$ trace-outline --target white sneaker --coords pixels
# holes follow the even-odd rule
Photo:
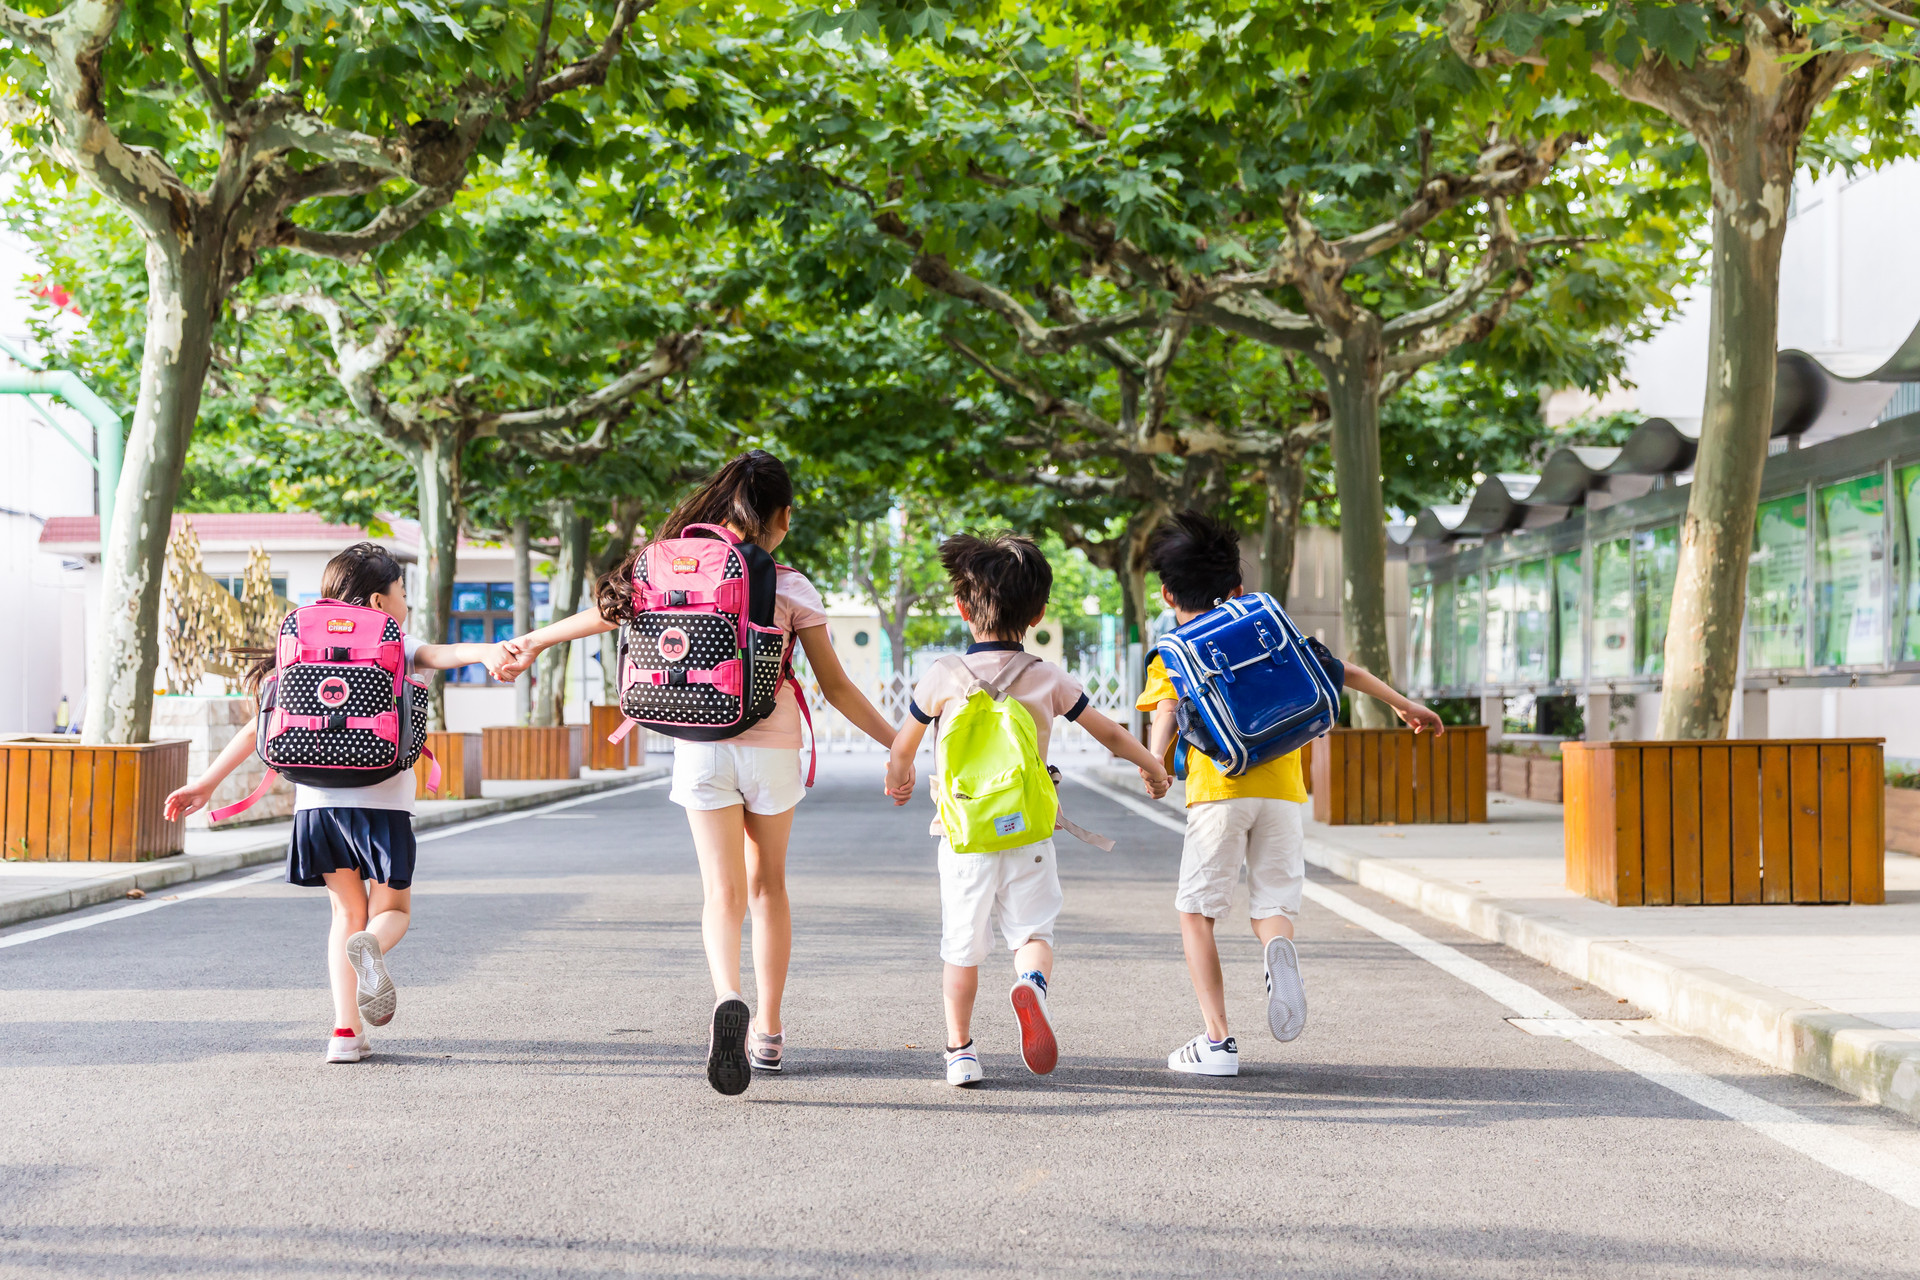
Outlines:
[[[330,1035],[325,1061],[330,1064],[355,1063],[363,1061],[372,1055],[371,1043],[363,1032],[357,1036]]]
[[[1301,1034],[1307,1018],[1307,1003],[1296,950],[1292,940],[1277,935],[1266,944],[1265,955],[1269,1026],[1276,1039],[1283,1042],[1291,1041]]]
[[[356,974],[358,1003],[363,1019],[375,1026],[384,1026],[394,1017],[397,1001],[397,991],[387,971],[379,942],[370,932],[362,930],[353,934],[345,942],[346,955]]]
[[[984,1080],[984,1073],[971,1040],[958,1050],[947,1051],[946,1055],[947,1081],[952,1086],[971,1086]]]
[[[1232,1035],[1216,1045],[1202,1032],[1168,1056],[1168,1067],[1176,1072],[1212,1076],[1236,1076],[1238,1072],[1237,1044]]]

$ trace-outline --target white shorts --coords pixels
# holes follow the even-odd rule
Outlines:
[[[758,815],[775,815],[791,810],[803,797],[806,790],[798,748],[742,746],[728,741],[698,742],[681,740],[675,743],[670,800],[688,810],[709,811],[744,805],[747,811]]]
[[[971,968],[983,962],[991,951],[991,915],[998,910],[1002,935],[1009,950],[1017,950],[1031,940],[1052,942],[1053,928],[1063,902],[1052,839],[996,853],[958,854],[942,838],[938,852],[942,910],[941,959],[950,964]]]
[[[1195,804],[1189,808],[1175,909],[1217,920],[1226,915],[1241,868],[1246,867],[1252,920],[1281,915],[1296,919],[1300,911],[1305,874],[1301,804],[1274,798],[1240,797]]]

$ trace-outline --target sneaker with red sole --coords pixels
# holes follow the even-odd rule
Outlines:
[[[1058,1047],[1046,1008],[1046,978],[1036,970],[1021,975],[1011,989],[1010,1000],[1020,1026],[1022,1058],[1030,1071],[1039,1075],[1050,1074],[1058,1063]]]

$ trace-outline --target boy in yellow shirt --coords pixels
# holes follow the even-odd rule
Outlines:
[[[1187,754],[1186,798],[1188,821],[1175,907],[1180,914],[1185,956],[1206,1029],[1169,1055],[1169,1068],[1185,1073],[1227,1076],[1238,1074],[1237,1045],[1228,1028],[1223,978],[1215,938],[1215,922],[1226,913],[1241,867],[1247,870],[1252,930],[1265,948],[1269,1027],[1279,1041],[1294,1040],[1305,1026],[1306,1000],[1292,937],[1305,877],[1301,807],[1307,798],[1298,751],[1262,762],[1238,777],[1225,777],[1212,760],[1195,751]],[[1157,527],[1147,547],[1148,562],[1162,583],[1162,598],[1183,625],[1223,600],[1243,593],[1238,533],[1232,527],[1192,510],[1175,515]],[[1380,698],[1417,732],[1427,727],[1445,733],[1437,713],[1399,694],[1363,668],[1337,660],[1317,639],[1306,640],[1335,686]],[[1153,657],[1137,709],[1152,711],[1149,751],[1167,760],[1175,738],[1178,697],[1161,659]]]

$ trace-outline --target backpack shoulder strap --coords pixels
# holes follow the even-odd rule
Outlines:
[[[974,674],[975,686],[985,691],[997,702],[1003,700],[1008,696],[1007,692],[1020,676],[1043,660],[1037,655],[1023,651],[1014,655],[1003,667],[995,680],[991,681]],[[972,672],[970,665],[967,669]]]

